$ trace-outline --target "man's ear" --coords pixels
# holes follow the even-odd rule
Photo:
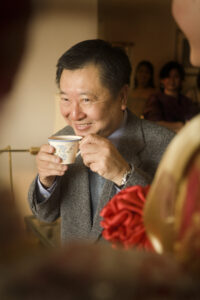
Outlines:
[[[121,109],[124,111],[125,110],[127,106],[127,102],[129,90],[129,86],[127,84],[123,86],[120,92],[121,105]]]

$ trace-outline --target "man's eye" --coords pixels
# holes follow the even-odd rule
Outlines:
[[[69,102],[69,99],[67,98],[62,98],[61,100],[64,102]]]
[[[84,98],[83,100],[85,103],[90,102],[90,99],[88,98]]]

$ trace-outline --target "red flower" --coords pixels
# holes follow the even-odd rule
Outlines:
[[[108,241],[112,242],[113,246],[117,246],[118,244],[122,244],[125,248],[129,248],[133,247],[149,249],[153,250],[150,242],[147,237],[144,225],[143,218],[143,210],[146,196],[150,187],[150,186],[143,187],[138,185],[129,187],[121,191],[112,198],[102,210],[100,214],[103,218],[101,225],[104,229],[102,233],[103,237]]]

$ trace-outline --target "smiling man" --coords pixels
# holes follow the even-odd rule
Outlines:
[[[139,119],[130,113],[126,108],[131,71],[131,67],[128,57],[122,49],[113,47],[110,43],[97,39],[84,41],[75,45],[63,54],[58,61],[56,78],[60,93],[60,110],[68,125],[56,134],[60,135],[75,134],[83,137],[79,147],[81,155],[77,159],[75,163],[70,165],[63,165],[60,158],[54,155],[55,148],[47,144],[42,146],[37,156],[38,175],[31,185],[29,192],[29,200],[32,211],[39,219],[50,222],[61,216],[61,234],[63,242],[78,239],[96,240],[101,239],[100,212],[103,207],[117,192],[126,187],[139,184],[145,185],[151,182],[164,150],[174,135],[171,131],[147,121]]]

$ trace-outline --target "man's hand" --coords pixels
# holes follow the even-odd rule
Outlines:
[[[129,164],[127,163],[112,143],[107,139],[95,134],[91,134],[83,138],[83,139],[80,143],[80,149],[84,164],[88,167],[94,172],[98,173],[101,176],[109,180],[113,181],[116,185],[121,185],[122,178],[125,172],[129,170],[130,168]]]
[[[39,177],[40,181],[44,186],[48,188],[52,185],[54,181],[56,176],[63,176],[68,167],[67,166],[67,165],[61,165],[62,159],[57,156],[53,155],[55,151],[55,148],[48,144],[46,144],[41,146],[40,150],[36,157],[36,160]]]

